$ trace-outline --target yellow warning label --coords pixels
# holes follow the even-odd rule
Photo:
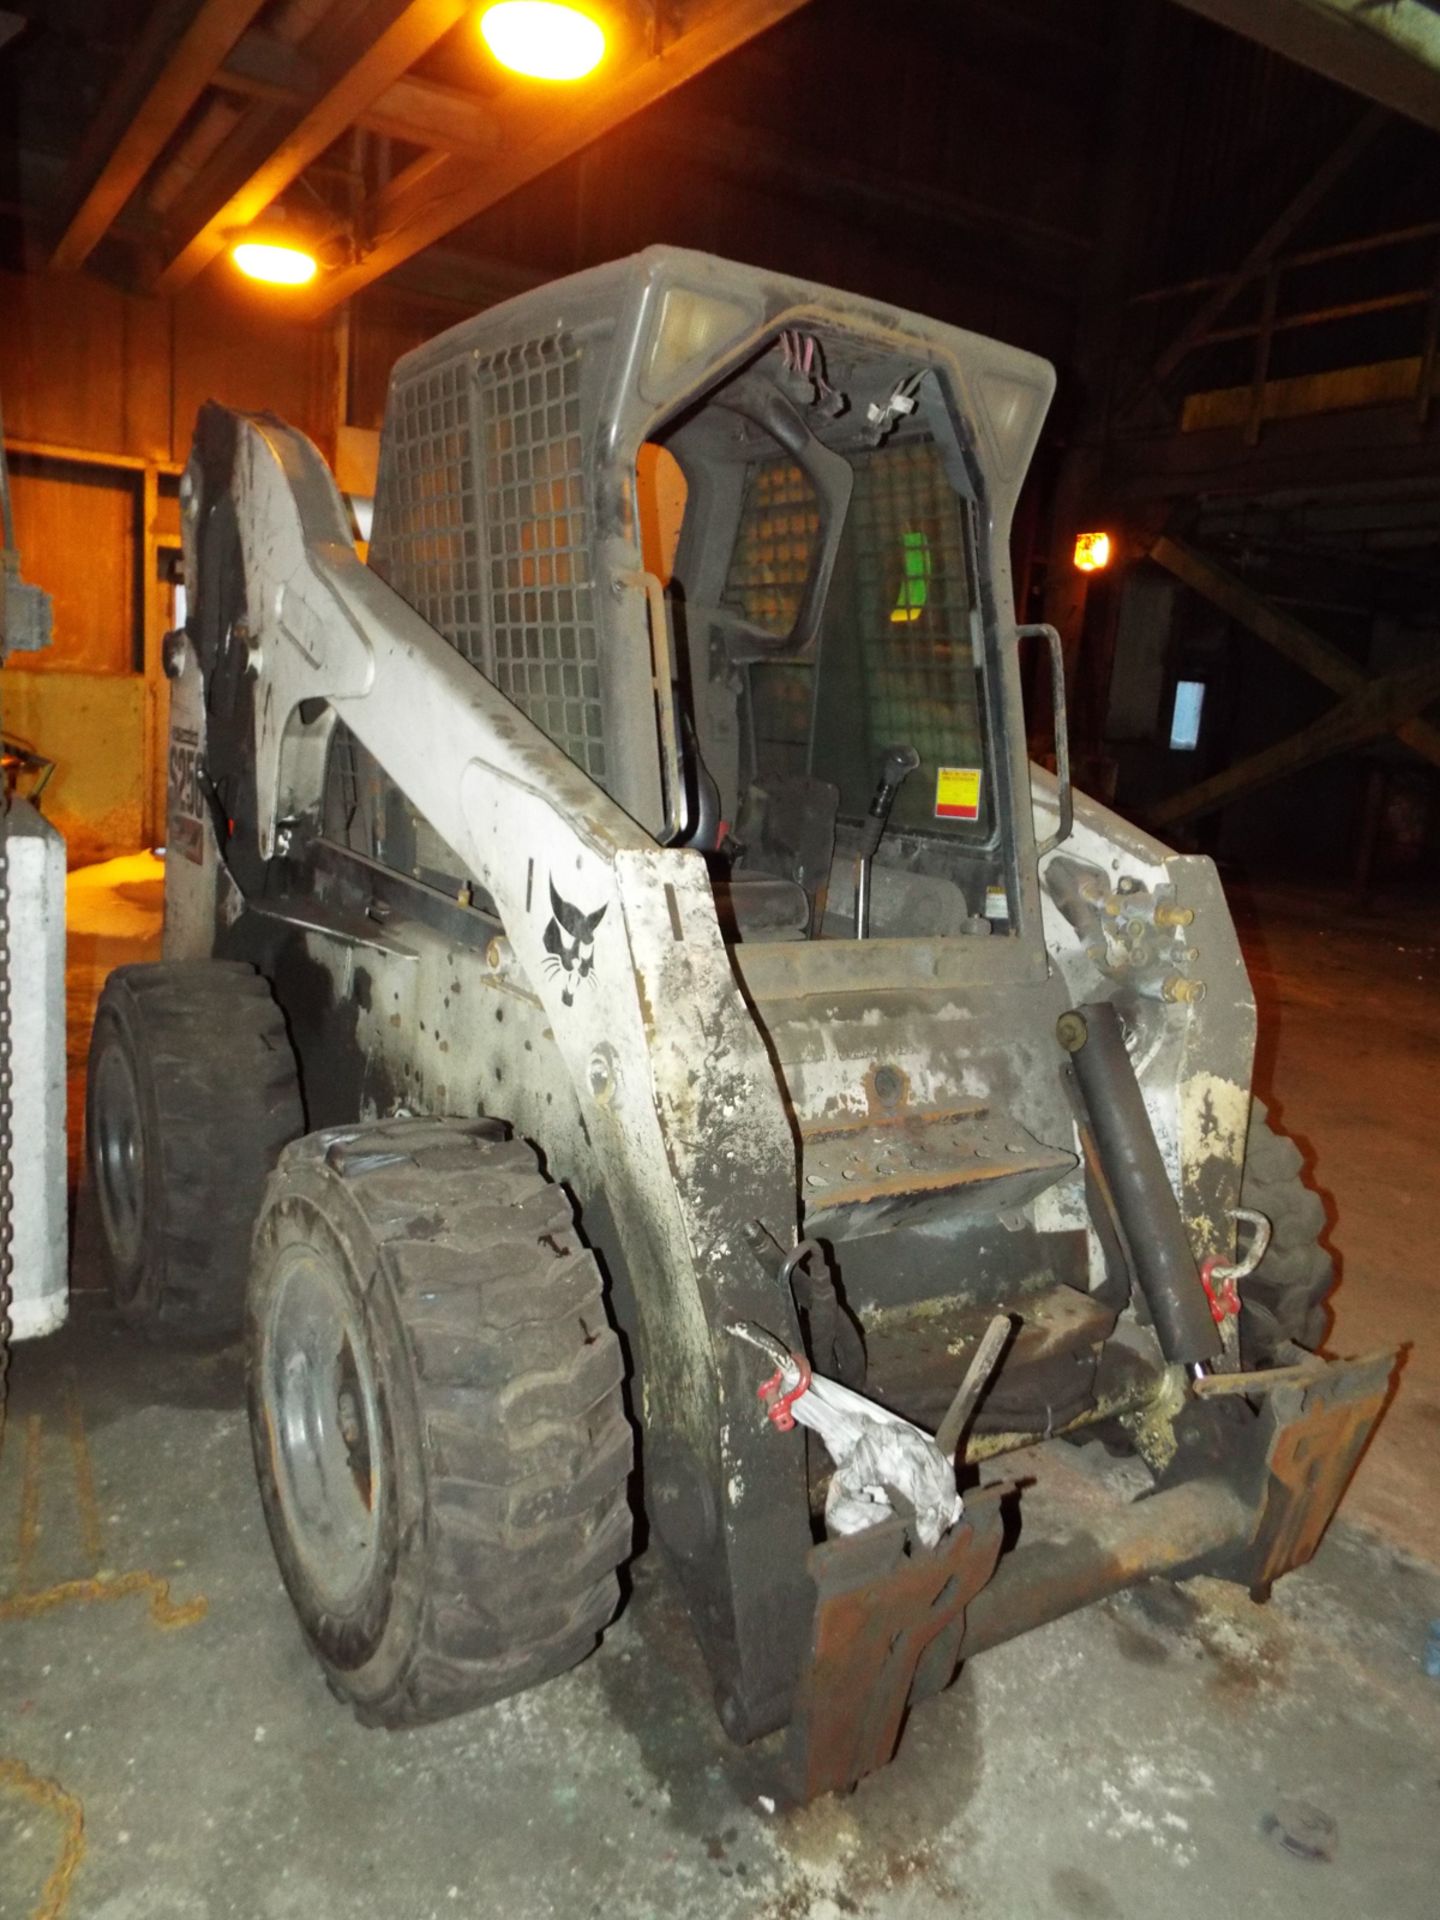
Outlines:
[[[974,821],[979,820],[983,773],[979,768],[942,767],[937,770],[936,781],[935,816],[941,818]]]

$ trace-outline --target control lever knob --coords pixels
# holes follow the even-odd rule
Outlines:
[[[897,793],[904,781],[920,764],[919,754],[911,745],[898,745],[886,749],[879,778],[861,834],[860,855],[862,859],[872,857],[880,842]]]

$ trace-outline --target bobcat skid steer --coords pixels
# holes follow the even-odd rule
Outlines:
[[[358,559],[332,478],[311,444],[278,420],[205,407],[181,490],[191,615],[166,646],[173,693],[164,963],[113,974],[94,1027],[88,1110],[90,1172],[119,1310],[146,1332],[246,1335],[259,1483],[283,1577],[330,1686],[372,1723],[424,1722],[541,1682],[584,1657],[615,1613],[638,1501],[682,1588],[733,1740],[774,1740],[792,1795],[846,1787],[892,1757],[906,1713],[980,1649],[1133,1581],[1203,1571],[1259,1589],[1312,1554],[1383,1405],[1392,1361],[1318,1359],[1330,1265],[1297,1153],[1251,1101],[1254,1002],[1213,865],[1174,853],[1068,789],[1060,708],[1058,780],[1027,763],[1007,548],[1012,509],[1053,385],[1047,365],[992,341],[810,284],[663,247],[509,301],[401,360],[390,390],[368,564]],[[1055,1434],[1098,1435],[1143,1457],[1155,1491],[1054,1539],[1002,1549],[1001,1489],[956,1491],[987,1458]],[[828,1394],[855,1432],[917,1447],[946,1484],[928,1525],[901,1471],[857,1464],[815,1413]],[[961,1433],[946,1411],[998,1317],[1004,1348]]]

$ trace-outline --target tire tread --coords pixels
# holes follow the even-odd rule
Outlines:
[[[619,1604],[618,1568],[628,1556],[633,1525],[627,1491],[634,1447],[621,1389],[624,1362],[606,1311],[596,1258],[579,1241],[569,1198],[542,1173],[534,1150],[486,1121],[383,1121],[305,1137],[284,1150],[273,1186],[282,1186],[288,1166],[322,1161],[360,1211],[381,1255],[406,1338],[425,1472],[422,1610],[411,1654],[388,1691],[378,1696],[330,1676],[365,1724],[399,1727],[437,1720],[507,1696],[565,1671],[591,1652]]]
[[[125,965],[109,974],[97,1008],[97,1031],[107,1031],[111,1020],[134,1036],[144,1055],[138,1064],[154,1095],[160,1175],[158,1206],[148,1205],[144,1273],[127,1297],[102,1233],[99,1237],[121,1315],[152,1338],[206,1339],[234,1334],[242,1325],[250,1240],[266,1178],[304,1123],[296,1063],[283,1014],[265,980],[247,963],[220,959]]]
[[[1272,1242],[1256,1271],[1242,1285],[1241,1349],[1247,1364],[1262,1364],[1273,1357],[1278,1338],[1314,1351],[1325,1338],[1329,1316],[1325,1302],[1335,1283],[1334,1258],[1323,1241],[1327,1217],[1323,1197],[1306,1183],[1304,1156],[1294,1140],[1274,1125],[1263,1102],[1254,1099],[1242,1185],[1242,1204],[1264,1213],[1272,1225]]]

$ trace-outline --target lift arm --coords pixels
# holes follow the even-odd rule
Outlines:
[[[211,482],[195,459],[184,490],[193,553],[196,521],[224,487],[237,522],[245,577],[246,632],[239,636],[252,684],[259,853],[273,857],[280,820],[317,818],[330,713],[340,717],[490,895],[525,986],[542,1000],[577,1093],[640,1306],[650,1499],[677,1517],[672,1545],[733,1727],[745,1738],[786,1721],[811,1603],[803,1563],[810,1536],[802,1457],[768,1444],[748,1373],[722,1329],[736,1319],[756,1320],[796,1346],[801,1340],[789,1292],[743,1237],[755,1219],[785,1248],[797,1237],[795,1152],[774,1070],[734,981],[702,855],[658,846],[506,698],[356,556],[330,472],[305,437],[273,420],[234,416],[234,459]],[[576,932],[583,920],[586,974],[577,980]],[[561,925],[555,898],[575,910]],[[707,1097],[693,1094],[698,1062]]]

